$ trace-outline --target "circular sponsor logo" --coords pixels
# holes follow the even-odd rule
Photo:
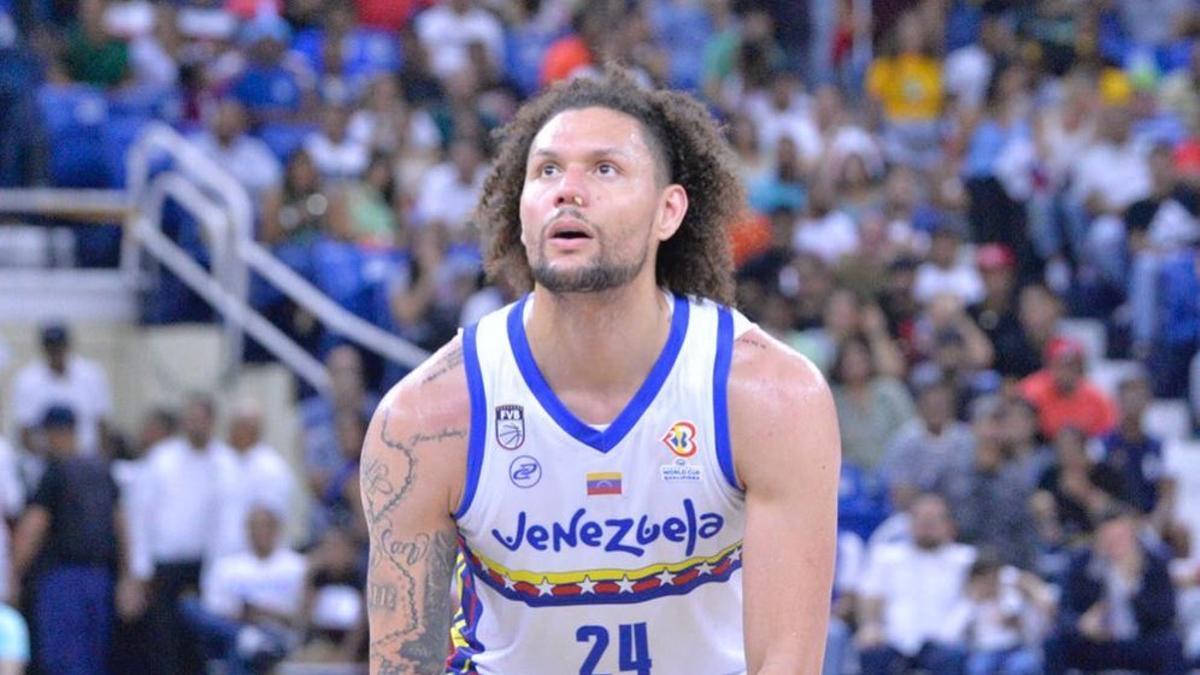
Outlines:
[[[532,487],[538,483],[542,475],[542,470],[538,461],[532,457],[525,454],[514,459],[510,465],[509,475],[513,484],[521,488],[528,488]]]

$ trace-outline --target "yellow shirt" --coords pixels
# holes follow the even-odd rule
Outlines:
[[[878,58],[872,63],[867,76],[867,92],[881,101],[885,115],[891,121],[931,121],[936,119],[941,111],[943,92],[940,62],[930,57],[918,54],[906,54],[888,58]]]

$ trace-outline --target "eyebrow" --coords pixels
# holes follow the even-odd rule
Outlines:
[[[607,146],[592,150],[587,153],[587,158],[594,159],[609,156],[619,156],[633,160],[632,154],[621,148],[613,146]],[[552,149],[542,148],[532,152],[532,157],[542,157],[557,158],[561,155]]]

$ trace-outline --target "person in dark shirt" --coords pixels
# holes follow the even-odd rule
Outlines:
[[[136,584],[129,583],[124,572],[128,558],[125,533],[119,511],[118,489],[106,462],[96,457],[76,456],[75,414],[69,407],[50,406],[41,424],[50,449],[47,468],[16,528],[13,550],[14,580],[29,579],[34,585],[33,613],[37,662],[46,674],[68,673],[105,673],[115,612],[118,604],[123,615],[136,610],[144,601]]]
[[[1059,603],[1058,626],[1045,648],[1045,673],[1056,675],[1076,667],[1087,672],[1112,669],[1173,675],[1185,673],[1181,643],[1173,628],[1176,613],[1175,594],[1168,571],[1167,560],[1142,544],[1138,536],[1139,522],[1131,508],[1114,505],[1103,512],[1097,520],[1095,543],[1072,559]]]
[[[994,368],[1001,376],[1021,378],[1033,373],[1040,368],[1040,357],[1026,336],[1018,310],[1016,280],[1016,258],[1011,249],[1002,244],[993,243],[980,246],[975,257],[984,282],[985,294],[983,300],[968,309],[968,313],[990,340],[994,348]]]
[[[1068,537],[1091,533],[1093,522],[1092,515],[1121,499],[1125,493],[1124,483],[1121,476],[1108,465],[1093,462],[1087,454],[1087,436],[1077,427],[1068,426],[1060,430],[1054,440],[1056,452],[1056,462],[1044,470],[1037,486],[1038,490],[1050,494],[1053,498],[1060,523]]]
[[[1120,414],[1119,424],[1103,441],[1102,463],[1110,467],[1123,477],[1126,490],[1125,500],[1143,513],[1149,514],[1155,511],[1158,501],[1160,484],[1165,478],[1165,467],[1162,454],[1162,444],[1160,440],[1145,433],[1142,427],[1142,418],[1151,396],[1150,385],[1146,375],[1140,373],[1124,379],[1119,385],[1118,398]]]

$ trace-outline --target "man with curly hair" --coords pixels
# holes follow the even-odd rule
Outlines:
[[[602,78],[559,85],[526,105],[502,132],[498,157],[485,184],[476,220],[485,238],[488,273],[530,293],[467,329],[389,392],[373,417],[362,456],[362,493],[372,535],[368,597],[372,673],[817,673],[820,669],[830,598],[840,449],[835,411],[827,386],[813,366],[728,307],[734,293],[726,226],[744,202],[728,148],[704,107],[684,94],[640,89],[622,70],[608,69]]]

